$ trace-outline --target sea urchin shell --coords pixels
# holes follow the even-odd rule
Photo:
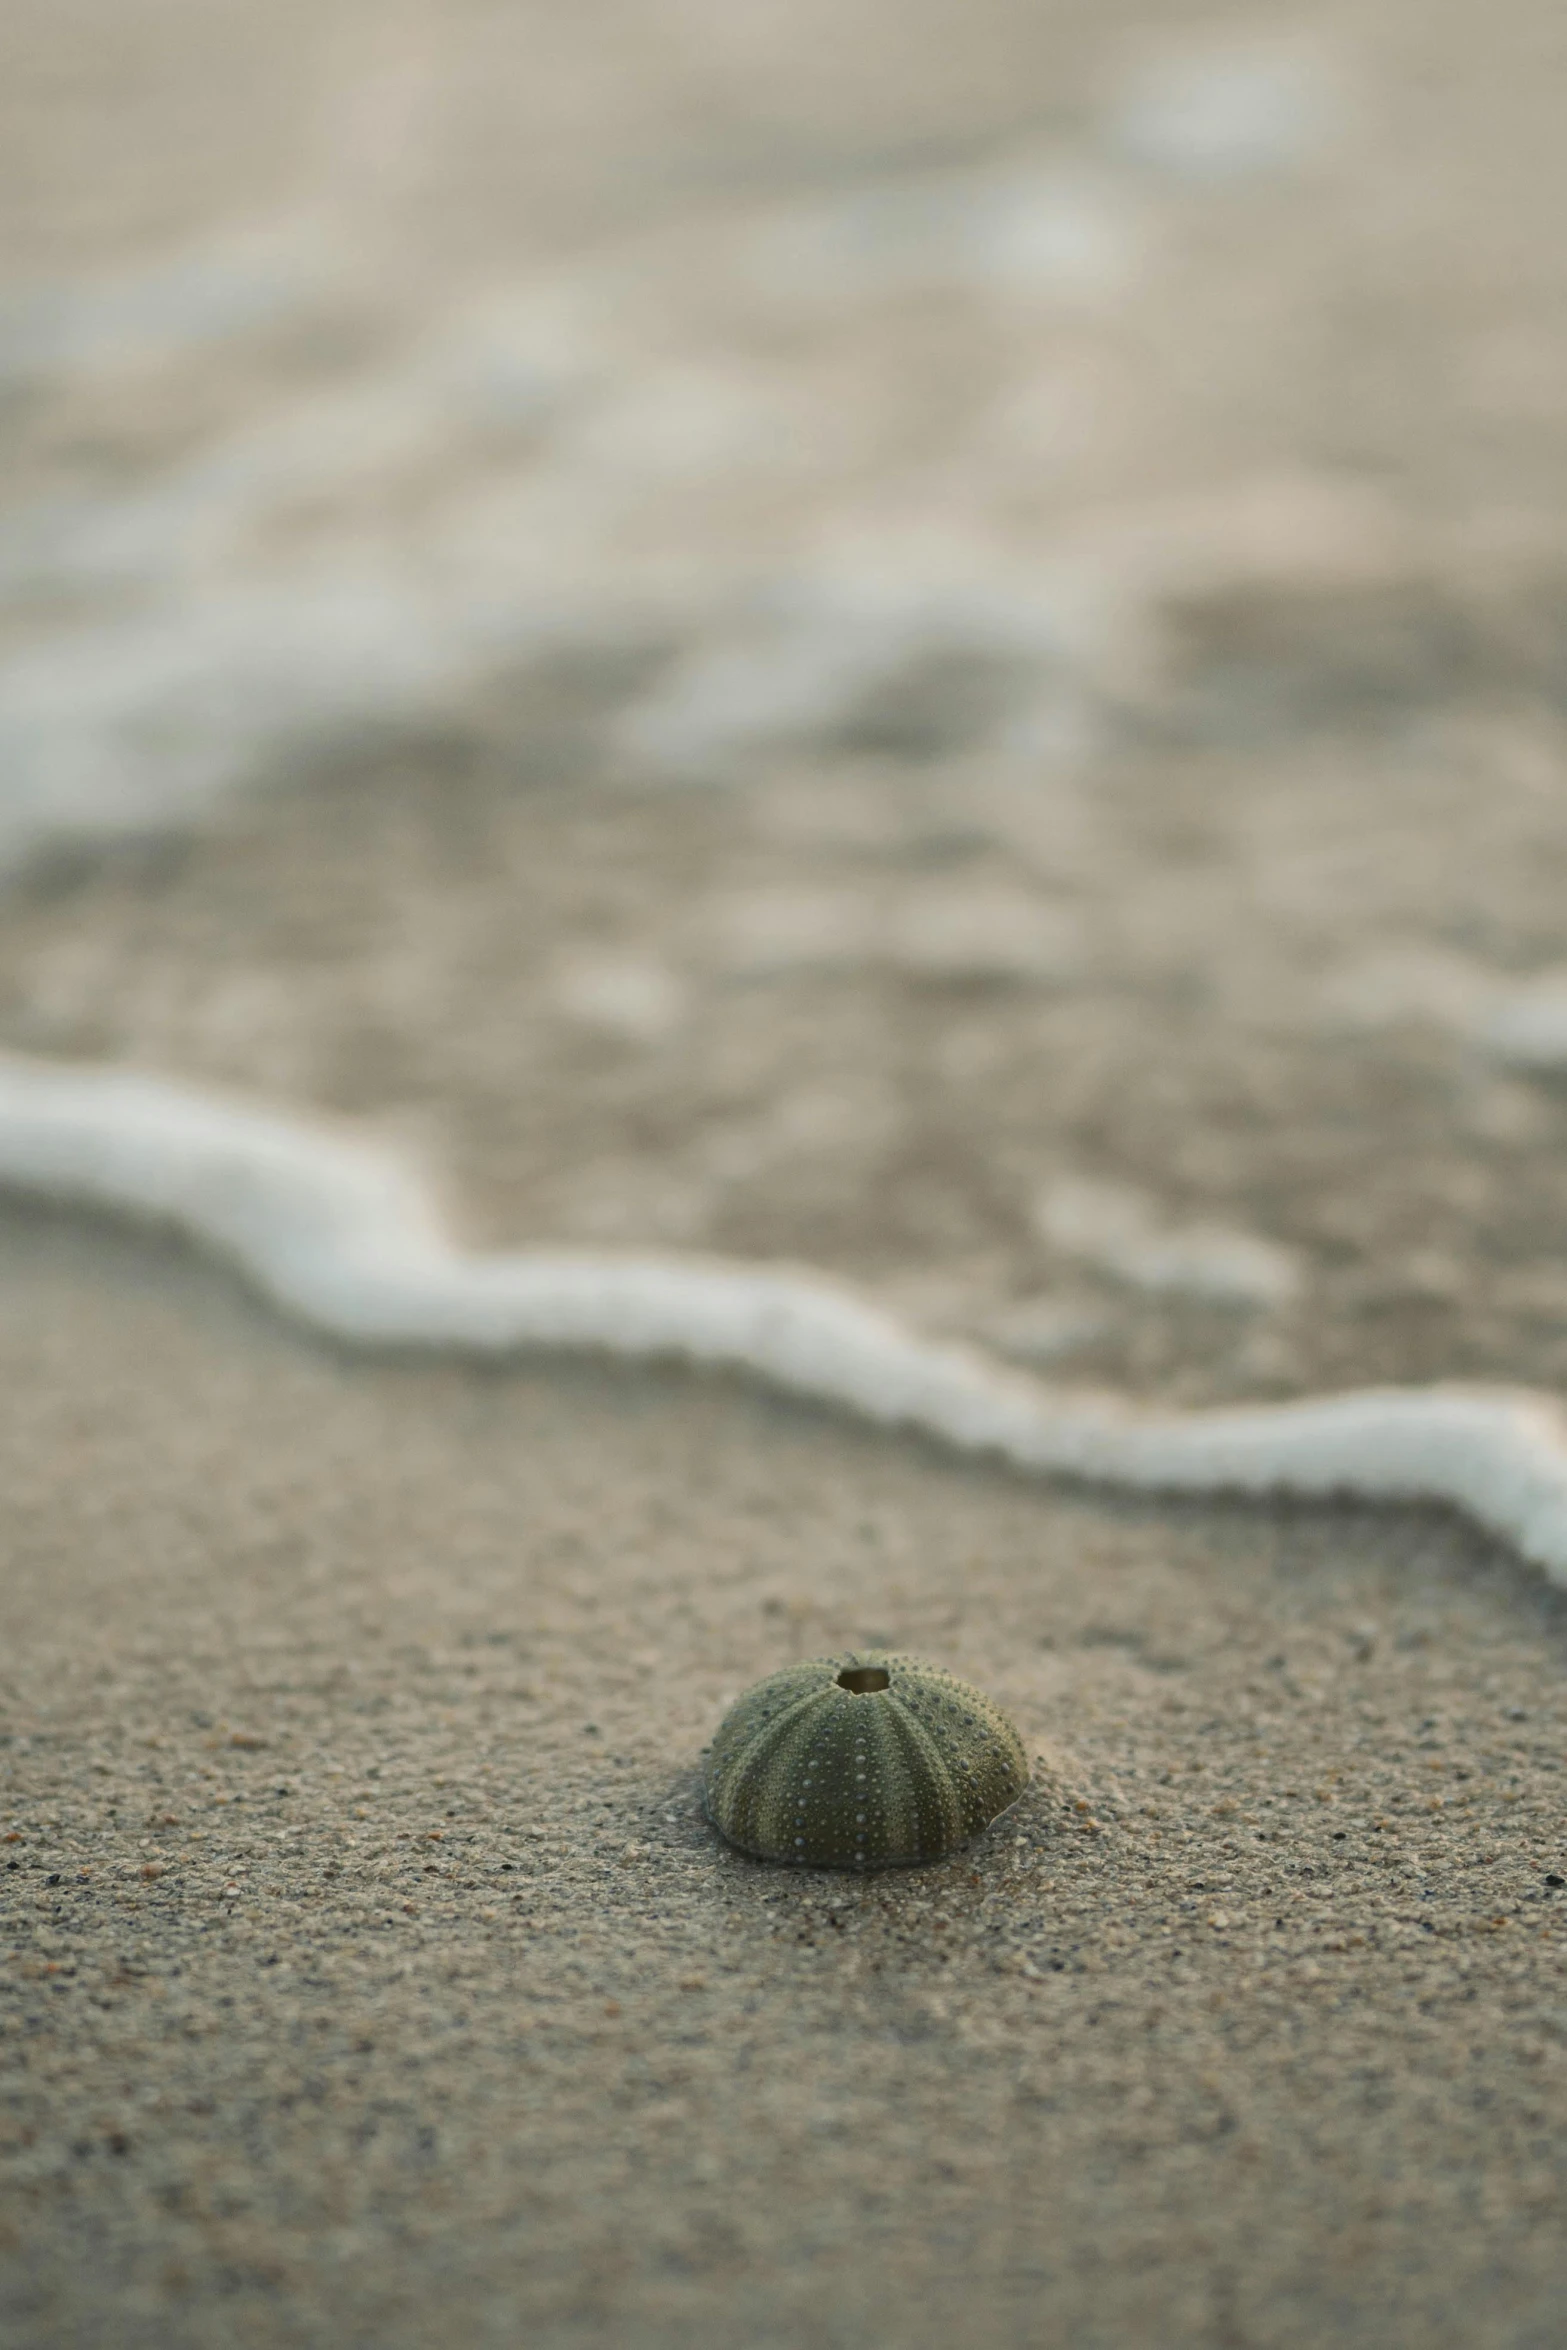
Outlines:
[[[948,1855],[1014,1802],[1028,1783],[1028,1764],[1020,1737],[1009,1719],[982,1693],[934,1664],[902,1654],[853,1653],[789,1665],[748,1689],[725,1716],[711,1749],[703,1782],[706,1816],[732,1844],[759,1858],[815,1868],[861,1869],[936,1861]]]

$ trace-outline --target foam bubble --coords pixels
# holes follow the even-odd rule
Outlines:
[[[1211,1224],[1169,1225],[1162,1220],[1153,1201],[1129,1186],[1067,1178],[1050,1186],[1035,1205],[1035,1223],[1042,1236],[1059,1252],[1095,1266],[1131,1286],[1152,1292],[1175,1294],[1225,1305],[1263,1307],[1284,1304],[1299,1291],[1299,1269],[1290,1251],[1257,1236]]]
[[[1128,79],[1109,116],[1109,135],[1114,146],[1144,164],[1177,177],[1213,181],[1234,181],[1289,169],[1329,148],[1341,129],[1343,107],[1338,83],[1325,58],[1303,42],[1240,35],[1168,52],[1143,64]]]
[[[1538,1075],[1567,1074],[1567,972],[1542,973],[1526,987],[1501,999],[1480,1028],[1479,1041],[1483,1049],[1507,1067]]]

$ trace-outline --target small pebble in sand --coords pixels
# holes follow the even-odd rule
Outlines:
[[[759,1858],[805,1867],[857,1869],[939,1861],[1015,1803],[1030,1778],[1027,1758],[1014,1725],[985,1695],[936,1666],[901,1654],[855,1653],[786,1666],[741,1695],[720,1726],[707,1762],[703,1791],[706,1815],[731,1843]]]

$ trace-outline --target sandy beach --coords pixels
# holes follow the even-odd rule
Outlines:
[[[36,1065],[166,1076],[400,1153],[473,1251],[561,1247],[808,1269],[999,1366],[1172,1411],[1431,1382],[1567,1387],[1567,706],[1562,695],[1561,31],[1543,9],[1373,8],[1215,25],[1144,8],[758,12],[434,6],[56,12],[28,0],[0,44],[0,1051]],[[1547,2350],[1561,2335],[1567,1978],[1567,1596],[1500,1542],[1444,1509],[1144,1496],[1029,1478],[690,1367],[357,1349],[306,1330],[171,1232],[0,1193],[0,2341],[17,2350],[428,2350],[428,2345],[791,2350]],[[861,1878],[771,1869],[729,1852],[700,1817],[700,1756],[730,1699],[783,1661],[853,1646],[915,1650],[982,1685],[1017,1719],[1036,1773],[1025,1799],[955,1863]]]
[[[680,1379],[351,1365],[268,1326],[208,1275],[144,1245],[20,1219],[6,1234],[9,1816],[7,2328],[17,2342],[513,2340],[1035,2342],[1549,2341],[1561,2262],[1555,2097],[1561,2025],[1561,1607],[1448,1523],[1350,1513],[1175,1510],[1038,1492],[733,1391]],[[945,1657],[1011,1706],[1041,1766],[1025,1802],[963,1863],[860,1881],[786,1874],[727,1855],[696,1815],[697,1758],[728,1695],[784,1656],[886,1640]]]

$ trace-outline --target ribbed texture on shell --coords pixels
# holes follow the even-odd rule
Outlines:
[[[745,1691],[721,1724],[708,1758],[704,1782],[706,1816],[733,1845],[760,1858],[816,1868],[859,1869],[939,1861],[1015,1802],[1029,1781],[1027,1758],[1015,1726],[983,1693],[923,1659],[897,1654],[854,1652],[788,1666]],[[889,1686],[858,1694],[839,1685],[839,1674],[854,1669],[886,1670]]]

